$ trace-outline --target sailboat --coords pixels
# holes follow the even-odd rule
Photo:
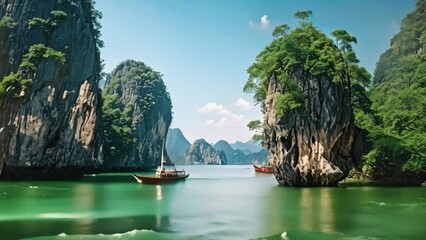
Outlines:
[[[163,141],[162,151],[161,164],[157,167],[156,172],[154,176],[142,176],[134,174],[133,177],[138,181],[136,182],[147,184],[158,184],[172,182],[179,180],[188,178],[189,174],[186,173],[185,170],[176,170],[175,164],[171,163],[167,163],[165,162],[164,147],[164,143]]]

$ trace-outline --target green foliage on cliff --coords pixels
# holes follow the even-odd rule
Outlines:
[[[128,109],[124,110],[125,107],[121,106],[119,102],[119,98],[118,94],[108,95],[104,93],[103,98],[102,114],[103,118],[102,122],[104,133],[104,143],[106,158],[118,159],[130,152],[133,148],[136,141],[136,128],[135,124],[132,120],[132,116],[133,110],[131,106],[128,107]]]
[[[426,170],[426,50],[426,25],[425,0],[420,0],[417,4],[416,10],[409,14],[402,20],[401,29],[391,40],[391,48],[382,54],[375,70],[374,83],[369,93],[372,102],[371,113],[365,114],[357,114],[358,124],[370,131],[370,139],[373,144],[373,149],[367,156],[363,167],[366,172],[378,180],[386,177],[393,178],[410,175],[416,177],[425,176]],[[390,176],[383,176],[384,172]]]
[[[0,20],[0,43],[2,42],[6,42],[9,38],[10,35],[16,24],[12,18],[5,16]]]
[[[59,25],[60,21],[64,20],[67,18],[67,14],[63,11],[55,10],[50,12],[50,17],[47,19],[42,18],[38,17],[32,18],[32,19],[28,21],[29,29],[41,28],[48,33],[52,31],[54,29]]]
[[[16,24],[12,18],[7,16],[4,16],[0,21],[0,31],[3,31],[7,29],[9,30],[13,29],[16,25]]]
[[[65,54],[61,52],[45,46],[44,44],[35,44],[30,47],[30,48],[27,54],[24,55],[23,59],[23,63],[30,62],[37,62],[38,60],[45,59],[50,59],[60,64],[64,64],[66,60],[65,58]]]
[[[29,27],[29,29],[33,29],[37,27],[45,27],[49,22],[49,21],[43,18],[41,18],[35,17],[28,21]]]
[[[66,61],[64,53],[45,46],[44,44],[33,44],[30,48],[27,54],[25,54],[17,72],[15,73],[11,73],[3,79],[0,83],[0,99],[3,99],[7,93],[12,93],[13,97],[18,97],[21,91],[25,91],[28,86],[32,83],[37,66],[43,59],[48,60],[52,60],[59,64],[65,64]]]
[[[43,60],[51,60],[62,65],[66,63],[65,54],[61,52],[49,47],[42,43],[31,45],[27,53],[22,57],[22,61],[18,68],[17,72],[12,72],[0,82],[0,98],[3,99],[9,92],[13,97],[23,96],[21,93],[25,91],[27,87],[31,84],[35,75],[37,69],[37,65]],[[48,34],[59,25],[59,23],[67,18],[68,14],[61,10],[57,9],[50,12],[49,18],[47,19],[37,17],[33,18],[28,21],[28,28],[30,29],[41,28]],[[10,17],[4,17],[0,22],[0,41],[7,39],[11,31],[16,25]],[[70,0],[59,0],[58,3],[67,3],[71,5],[76,4]]]
[[[63,20],[67,18],[67,14],[63,11],[55,10],[53,11],[51,11],[50,14],[53,18],[59,20]]]
[[[382,54],[375,70],[373,82],[376,84],[400,79],[403,75],[407,84],[417,72],[416,71],[420,64],[424,63],[426,39],[426,26],[424,9],[424,0],[419,0],[417,3],[416,10],[408,14],[402,21],[400,28],[400,32],[398,33],[392,38],[391,43],[392,47]]]
[[[255,101],[259,102],[263,101],[266,97],[270,81],[280,81],[283,87],[281,94],[277,94],[274,108],[279,118],[292,111],[304,107],[304,98],[300,87],[304,81],[311,79],[315,79],[322,85],[324,81],[333,80],[336,84],[340,84],[349,89],[353,96],[352,100],[356,100],[354,105],[364,111],[369,109],[368,101],[364,101],[366,96],[364,87],[368,85],[371,77],[365,69],[357,65],[358,60],[351,44],[356,43],[356,38],[350,35],[344,30],[337,30],[332,34],[335,38],[335,42],[319,30],[308,20],[312,13],[311,11],[299,11],[295,13],[295,17],[299,19],[299,25],[294,29],[290,31],[290,27],[285,24],[278,26],[273,32],[274,40],[256,57],[256,61],[248,68],[249,79],[244,87],[245,92],[253,93]],[[357,84],[357,88],[352,86]]]
[[[153,121],[157,121],[158,116],[154,111],[157,104],[160,104],[157,108],[171,109],[171,100],[162,79],[162,75],[143,63],[130,60],[128,60],[119,64],[113,72],[111,79],[105,87],[103,94],[103,102],[102,111],[103,115],[104,147],[105,159],[110,159],[118,160],[122,159],[132,151],[136,142],[143,138],[143,130],[154,124]]]

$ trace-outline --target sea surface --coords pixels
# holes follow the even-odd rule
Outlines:
[[[344,184],[337,188],[291,188],[279,186],[272,174],[256,174],[251,166],[177,166],[190,172],[190,177],[183,181],[160,186],[138,184],[129,173],[88,175],[78,182],[0,182],[0,239],[121,239],[213,239],[282,239],[281,235],[286,235],[286,239],[339,239],[346,240],[357,239],[361,240],[374,239],[426,239],[426,187],[406,187],[402,188],[390,187],[356,186]],[[153,175],[149,171],[143,175]]]

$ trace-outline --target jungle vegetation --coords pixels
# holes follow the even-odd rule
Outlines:
[[[373,179],[387,179],[408,177],[425,179],[426,171],[426,11],[426,4],[424,0],[419,0],[414,11],[408,14],[402,21],[399,32],[391,40],[391,47],[381,55],[375,70],[372,86],[368,93],[370,99],[372,103],[371,112],[367,114],[358,112],[356,116],[357,123],[360,127],[370,130],[369,138],[373,145],[372,151],[365,157],[363,171],[369,173]]]

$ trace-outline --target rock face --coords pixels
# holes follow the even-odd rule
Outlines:
[[[291,114],[287,114],[280,119],[276,118],[274,107],[274,94],[282,92],[283,87],[279,81],[271,80],[269,84],[267,96],[262,105],[262,109],[265,115],[266,135],[266,145],[269,151],[269,161],[275,166],[274,171],[277,180],[280,184],[290,186],[326,186],[335,185],[347,176],[353,165],[353,161],[360,161],[362,153],[362,140],[354,124],[353,114],[350,105],[348,91],[340,84],[336,84],[331,81],[322,81],[321,85],[317,79],[306,79],[296,74],[295,78],[305,97],[305,107],[300,110],[293,110]]]
[[[222,151],[217,151],[209,144],[203,139],[199,139],[194,142],[188,150],[186,154],[185,159],[186,159],[185,164],[195,164],[216,165],[225,165],[227,164],[227,160],[224,152]]]
[[[104,160],[102,168],[108,170],[137,170],[151,168],[158,166],[161,160],[162,148],[166,141],[167,132],[172,121],[171,104],[170,96],[166,89],[160,73],[154,71],[142,62],[128,60],[119,64],[111,74],[111,79],[107,84],[103,95],[104,103],[102,108],[103,114],[103,128],[105,133],[103,146]],[[171,161],[166,155],[168,161]]]
[[[185,162],[185,154],[191,145],[190,143],[185,137],[182,132],[179,128],[170,128],[167,135],[166,148],[170,158],[175,164],[184,164]]]
[[[83,169],[94,167],[98,152],[99,140],[94,136],[97,130],[98,82],[100,67],[100,55],[96,44],[97,36],[94,25],[92,1],[77,0],[71,1],[46,0],[42,1],[28,0],[0,0],[0,19],[14,20],[9,32],[0,30],[0,81],[4,82],[7,76],[22,70],[21,75],[25,73],[27,77],[32,79],[32,83],[21,89],[17,87],[4,89],[0,107],[0,174],[2,179],[44,178],[64,178],[76,176]],[[46,53],[34,60],[33,69],[24,71],[24,66],[20,66],[29,50],[34,44],[44,44]],[[37,18],[46,19],[53,18],[53,13],[57,13],[59,20],[53,24],[53,20],[30,28],[29,21]],[[61,65],[47,57],[53,50],[63,52],[65,62]]]

